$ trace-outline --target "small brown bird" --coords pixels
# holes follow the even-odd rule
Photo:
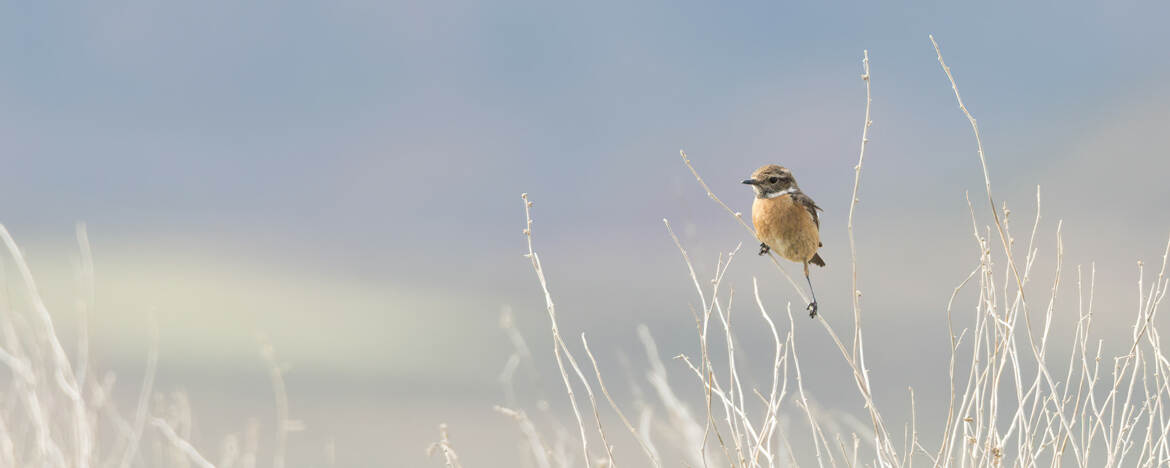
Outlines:
[[[809,277],[809,263],[824,267],[825,262],[816,251],[822,246],[819,237],[819,219],[817,211],[821,210],[812,199],[801,191],[790,171],[782,166],[770,164],[761,167],[741,183],[752,185],[756,195],[752,209],[752,219],[756,234],[761,241],[759,255],[764,255],[773,250],[785,259],[803,264],[805,277],[809,285],[812,302],[806,307],[811,317],[816,317],[817,303]]]

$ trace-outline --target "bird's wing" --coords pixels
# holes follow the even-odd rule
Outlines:
[[[802,192],[797,191],[791,195],[793,201],[808,211],[818,229],[819,229],[819,217],[817,212],[818,210],[823,211],[811,198]]]

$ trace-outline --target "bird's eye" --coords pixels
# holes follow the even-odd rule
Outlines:
[[[776,183],[780,181],[779,177],[777,177],[773,176],[768,179],[769,183]]]

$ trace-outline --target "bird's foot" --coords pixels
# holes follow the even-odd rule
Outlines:
[[[760,244],[760,249],[758,253],[758,255],[762,256],[767,254],[770,252],[770,248],[767,244],[763,243]]]
[[[814,302],[809,303],[807,307],[806,308],[809,312],[809,317],[811,318],[815,318],[817,314],[818,309],[818,305],[816,301],[812,301]]]

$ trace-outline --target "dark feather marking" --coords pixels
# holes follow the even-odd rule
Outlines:
[[[817,211],[823,211],[812,199],[801,191],[798,190],[790,195],[792,200],[806,209],[813,219],[813,220],[819,230],[819,217]]]

